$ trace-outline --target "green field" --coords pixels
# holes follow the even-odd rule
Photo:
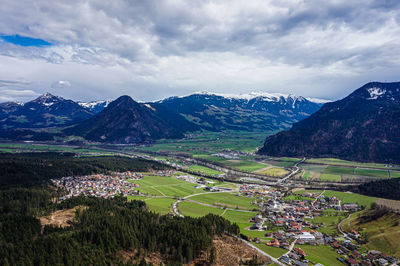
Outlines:
[[[322,233],[326,233],[331,235],[339,233],[337,229],[337,224],[343,219],[347,216],[347,213],[339,212],[331,210],[324,210],[321,216],[315,216],[314,219],[310,220],[313,223],[318,224],[325,223],[326,227],[321,227],[317,230]]]
[[[174,151],[185,152],[189,154],[198,154],[210,152],[215,153],[224,150],[233,150],[245,152],[255,152],[260,147],[261,147],[267,135],[273,132],[255,131],[251,133],[244,131],[232,131],[228,130],[223,132],[215,132],[205,131],[193,132],[191,138],[180,140],[167,140],[165,139],[157,141],[157,143],[151,146],[140,148],[143,150],[156,152],[161,151]],[[202,149],[202,153],[198,151]]]
[[[363,249],[372,249],[381,251],[387,254],[395,256],[400,258],[400,225],[399,223],[400,219],[400,215],[392,213],[388,213],[381,217],[365,223],[361,223],[359,219],[360,216],[368,215],[372,210],[366,210],[356,213],[352,214],[350,218],[342,223],[343,230],[348,232],[354,229],[360,232],[363,237],[367,236],[368,243],[362,246]]]
[[[209,213],[220,215],[225,211],[222,209],[204,206],[192,202],[184,201],[179,203],[178,208],[180,213],[185,216],[198,217],[206,215]]]
[[[269,176],[279,177],[283,177],[290,173],[286,170],[282,168],[273,167],[262,171],[257,171],[258,174],[261,174]]]
[[[319,172],[323,172],[327,166],[325,165],[317,165],[309,164],[302,163],[302,164],[298,165],[302,168],[307,171]]]
[[[376,170],[368,169],[356,168],[355,171],[355,175],[364,176],[374,177],[383,178],[388,178],[389,176],[389,175],[388,171],[384,170]]]
[[[111,154],[115,154],[109,151],[94,147],[92,148],[88,146],[88,148],[83,148],[78,146],[56,145],[37,144],[29,143],[25,144],[19,143],[0,143],[0,151],[3,152],[61,152],[84,153],[96,153],[100,155]]]
[[[319,164],[338,165],[348,166],[359,167],[363,167],[380,168],[384,169],[388,168],[384,165],[386,164],[370,163],[364,163],[349,161],[339,159],[331,158],[314,158],[310,159],[306,159],[308,160],[305,162]]]
[[[267,167],[268,165],[252,161],[246,160],[226,160],[219,162],[229,167],[234,168],[241,171],[249,172],[253,172],[260,169]]]
[[[261,243],[259,244],[253,243],[253,245],[257,247],[267,253],[273,257],[278,258],[287,252],[287,250],[285,249],[273,247],[267,246],[266,247],[265,243]]]
[[[145,201],[151,211],[162,214],[166,214],[172,211],[170,209],[172,203],[176,201],[175,199],[167,198],[150,198]]]
[[[304,172],[303,179],[304,179],[308,180],[310,175],[310,173],[311,172],[308,171]]]
[[[258,206],[252,205],[251,206],[251,202],[255,200],[250,198],[244,197],[240,197],[230,193],[222,192],[220,193],[214,193],[198,195],[189,198],[192,200],[208,204],[222,206],[226,206],[230,208],[234,208],[238,207],[238,208],[251,210],[257,207]]]
[[[320,176],[320,180],[323,181],[329,181],[340,182],[341,180],[341,176],[336,174],[330,174],[322,173]]]
[[[218,175],[222,174],[222,172],[206,167],[198,165],[191,165],[187,168],[190,170],[196,172],[203,173],[209,175]]]
[[[366,196],[354,193],[342,192],[328,190],[326,191],[325,191],[323,195],[326,196],[330,197],[335,196],[340,199],[343,203],[356,203],[367,208],[369,208],[373,202],[377,202],[375,197]],[[323,191],[319,190],[302,190],[304,191],[299,191],[295,192],[296,194],[311,193],[320,193]]]
[[[294,246],[300,248],[306,252],[306,258],[314,264],[319,263],[326,265],[332,266],[337,265],[344,265],[339,261],[336,259],[340,257],[333,248],[329,246],[324,246],[322,245],[320,246],[300,245],[296,245]]]
[[[354,175],[354,169],[356,168],[348,167],[343,167],[333,166],[329,166],[324,169],[323,173],[327,174],[331,174],[342,175],[340,174]]]
[[[133,181],[141,186],[135,190],[153,196],[161,196],[178,197],[182,197],[190,195],[196,193],[202,192],[202,190],[194,188],[195,184],[191,183],[171,177],[147,176],[142,179]]]

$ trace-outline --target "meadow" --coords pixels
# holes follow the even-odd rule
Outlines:
[[[221,172],[204,166],[196,165],[191,165],[187,167],[189,168],[188,169],[195,172],[202,173],[209,175],[219,175],[223,173]]]
[[[378,218],[368,222],[360,222],[359,217],[364,216],[368,216],[373,210],[363,210],[365,211],[358,212],[351,215],[351,217],[343,222],[342,225],[343,230],[348,232],[354,229],[360,232],[362,236],[367,237],[368,242],[366,244],[362,245],[362,249],[370,249],[379,250],[387,254],[393,255],[399,258],[400,254],[400,240],[399,242],[400,234],[400,215],[393,213],[388,213]]]
[[[334,266],[335,265],[344,265],[339,261],[336,259],[340,257],[332,247],[328,246],[320,246],[300,245],[296,245],[294,246],[300,248],[306,252],[306,258],[314,264],[319,263],[326,265]]]
[[[140,185],[141,186],[135,190],[146,194],[152,196],[161,196],[178,197],[182,197],[201,192],[203,190],[194,188],[195,184],[191,183],[172,177],[163,177],[147,175],[142,179],[138,180],[131,181]]]
[[[222,192],[220,193],[215,193],[203,194],[190,197],[190,199],[196,201],[212,205],[221,206],[225,206],[231,208],[238,208],[242,209],[251,210],[257,207],[258,206],[252,205],[251,206],[251,202],[255,200],[250,198],[244,197],[240,197],[230,193]]]
[[[340,199],[343,203],[356,203],[366,208],[370,208],[371,204],[377,201],[375,197],[366,196],[359,194],[348,192],[342,192],[327,190],[322,194],[325,196],[330,197],[335,196]],[[319,190],[301,190],[303,191],[299,191],[293,192],[297,194],[308,193],[320,193],[323,191]]]

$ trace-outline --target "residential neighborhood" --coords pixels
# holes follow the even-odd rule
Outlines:
[[[133,188],[137,188],[140,186],[129,180],[143,179],[143,174],[134,172],[127,171],[122,173],[115,172],[110,174],[98,174],[79,176],[69,176],[51,180],[54,186],[59,189],[64,189],[69,193],[59,199],[64,200],[68,198],[79,196],[93,196],[105,198],[113,197],[117,195],[122,195],[124,196],[138,194],[138,192]]]

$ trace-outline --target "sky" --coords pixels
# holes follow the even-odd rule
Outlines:
[[[45,92],[76,100],[86,101],[116,98],[124,93],[140,101],[150,101],[176,95],[185,95],[198,91],[207,91],[221,93],[276,92],[334,100],[345,97],[354,90],[371,81],[400,81],[400,1],[396,0],[253,0],[249,1],[237,0],[206,1],[190,0],[115,0],[111,1],[95,0],[44,1],[40,0],[0,0],[0,101],[28,101]]]

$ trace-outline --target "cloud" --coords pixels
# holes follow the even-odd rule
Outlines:
[[[24,90],[6,89],[2,89],[0,86],[0,101],[12,101],[27,100],[33,97],[36,97],[40,94],[36,92],[31,90]]]
[[[67,2],[38,0],[34,1],[20,0],[0,5],[0,34],[5,35],[17,35],[48,41],[52,46],[26,47],[0,40],[0,79],[9,80],[20,79],[29,80],[28,88],[34,91],[58,90],[61,80],[70,82],[68,89],[61,92],[72,99],[86,100],[117,97],[122,94],[128,94],[139,100],[152,100],[176,94],[186,94],[193,91],[204,90],[241,93],[252,91],[288,92],[311,97],[339,99],[369,80],[392,81],[398,79],[400,34],[399,20],[400,14],[400,2],[393,0],[383,1],[375,0],[343,0],[325,1],[313,0],[255,1],[227,0],[203,1],[161,0],[135,1],[115,0],[110,4],[100,0],[79,1],[73,0]]]

